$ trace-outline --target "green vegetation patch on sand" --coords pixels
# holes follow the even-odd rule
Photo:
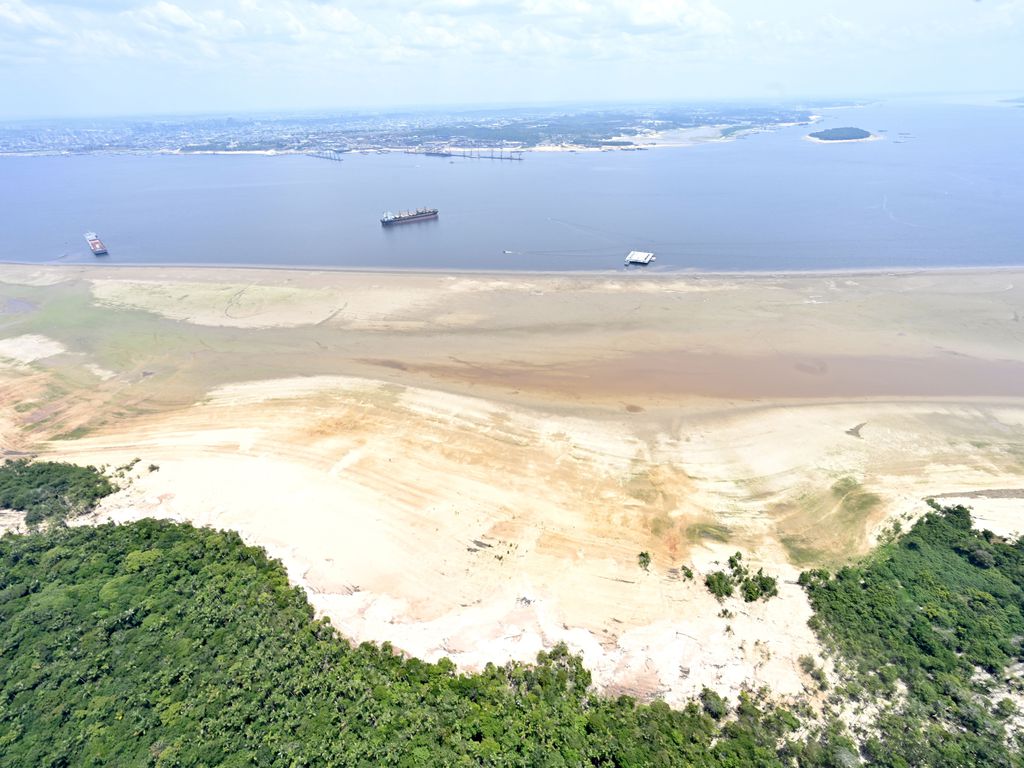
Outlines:
[[[99,500],[119,489],[102,472],[91,466],[84,467],[60,462],[34,462],[27,459],[7,460],[0,468],[0,507],[26,513],[25,522],[31,526],[46,521],[57,523],[63,522],[66,518],[88,513],[94,509]]]

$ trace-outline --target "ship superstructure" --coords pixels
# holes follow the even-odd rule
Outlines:
[[[84,237],[94,255],[98,256],[108,254],[108,250],[104,244],[99,238],[97,234],[93,232],[86,232]]]
[[[380,221],[382,226],[388,226],[397,224],[438,218],[438,209],[434,208],[419,208],[413,211],[403,211],[396,213],[386,212],[382,217]]]

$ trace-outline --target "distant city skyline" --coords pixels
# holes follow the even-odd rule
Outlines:
[[[0,0],[0,120],[157,114],[314,111],[515,104],[761,99],[862,98],[902,93],[996,92],[1024,95],[1024,0],[862,0],[856,4],[805,0],[771,4],[749,0],[428,0],[411,4],[394,1],[260,0]]]

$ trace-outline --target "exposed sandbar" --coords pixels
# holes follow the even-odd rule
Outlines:
[[[227,269],[0,266],[0,305],[21,308],[0,318],[0,348],[9,350],[11,365],[0,365],[0,435],[4,449],[120,467],[138,456],[131,486],[105,504],[97,519],[158,515],[236,529],[282,558],[318,609],[353,639],[387,640],[426,659],[448,655],[466,667],[524,657],[562,639],[581,651],[605,688],[681,701],[707,684],[725,693],[765,683],[785,695],[810,684],[796,659],[821,652],[804,621],[811,614],[795,577],[807,565],[833,565],[864,552],[892,520],[907,524],[933,494],[970,499],[987,521],[1006,518],[1008,499],[978,492],[1024,488],[1024,270],[783,275],[591,275],[429,274]],[[737,549],[754,565],[781,577],[781,597],[767,604],[730,603],[727,620],[700,581]],[[636,564],[640,550],[653,555],[649,573]],[[680,577],[682,564],[697,572],[694,582]]]

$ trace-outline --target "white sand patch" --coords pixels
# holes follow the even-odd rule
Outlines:
[[[1024,535],[1024,484],[1023,482],[1016,498],[989,498],[973,496],[963,497],[948,496],[937,500],[944,505],[961,505],[970,508],[974,527],[979,530],[989,530],[1000,536],[1012,539],[1017,539]]]
[[[452,563],[451,573],[424,571],[420,563],[433,557],[421,548],[429,528],[406,515],[395,522],[396,510],[356,487],[330,492],[317,473],[273,460],[207,455],[200,460],[162,461],[160,470],[137,481],[136,487],[105,502],[93,520],[126,522],[152,516],[239,530],[247,542],[261,545],[285,563],[292,581],[304,587],[313,606],[353,641],[389,642],[416,657],[434,661],[446,656],[465,670],[480,670],[488,663],[535,660],[537,652],[562,641],[581,653],[599,688],[613,693],[624,692],[643,697],[657,696],[679,706],[707,685],[733,698],[744,688],[768,685],[779,695],[799,694],[806,682],[796,661],[801,654],[819,655],[821,650],[806,624],[811,612],[802,591],[792,582],[796,571],[786,570],[778,599],[750,605],[733,598],[723,605],[734,613],[726,619],[718,615],[723,607],[704,591],[699,571],[693,582],[682,582],[639,571],[634,563],[612,565],[611,578],[632,581],[623,594],[632,596],[609,603],[589,627],[566,620],[566,592],[556,582],[568,562],[552,561],[547,575],[516,569],[497,581]],[[450,606],[439,614],[428,610],[394,581],[396,571],[411,571],[433,594],[430,601]],[[433,534],[431,548],[452,553],[451,530]],[[414,524],[420,543],[411,550],[398,529]],[[342,457],[346,472],[357,464],[360,455]],[[601,591],[604,583],[590,576],[591,589]],[[617,633],[599,625],[622,623]],[[655,617],[643,606],[653,599]],[[392,582],[389,592],[372,588]],[[336,464],[327,475],[337,478]]]
[[[705,125],[688,128],[680,128],[657,131],[651,131],[641,132],[634,136],[627,136],[617,137],[617,140],[630,141],[639,146],[662,147],[686,147],[710,141],[719,141],[724,139],[723,132],[726,126]]]
[[[102,381],[107,381],[117,376],[116,372],[105,369],[98,365],[93,363],[87,363],[84,367],[91,373]]]
[[[0,339],[0,359],[25,364],[64,353],[67,349],[59,342],[39,334],[27,334],[22,336]]]
[[[20,533],[25,531],[26,527],[24,523],[24,513],[11,510],[0,509],[0,536],[6,533]]]
[[[861,143],[879,141],[884,139],[884,136],[877,134],[873,134],[867,137],[850,139],[838,139],[832,140],[826,139],[822,139],[809,135],[803,136],[804,140],[813,143],[825,145],[832,144],[838,144]]]
[[[211,390],[203,404],[214,406],[228,406],[251,405],[276,400],[299,400],[321,393],[334,391],[340,393],[366,391],[375,391],[380,383],[357,377],[337,376],[311,376],[243,382],[221,386]]]
[[[430,295],[420,290],[366,283],[361,275],[348,287],[335,276],[330,288],[316,288],[282,285],[146,280],[95,279],[91,281],[93,295],[99,304],[116,308],[144,310],[170,318],[200,325],[252,328],[293,327],[326,323],[353,329],[419,328],[425,324],[416,313],[430,304]],[[469,325],[476,316],[454,314],[450,319],[452,325]]]

